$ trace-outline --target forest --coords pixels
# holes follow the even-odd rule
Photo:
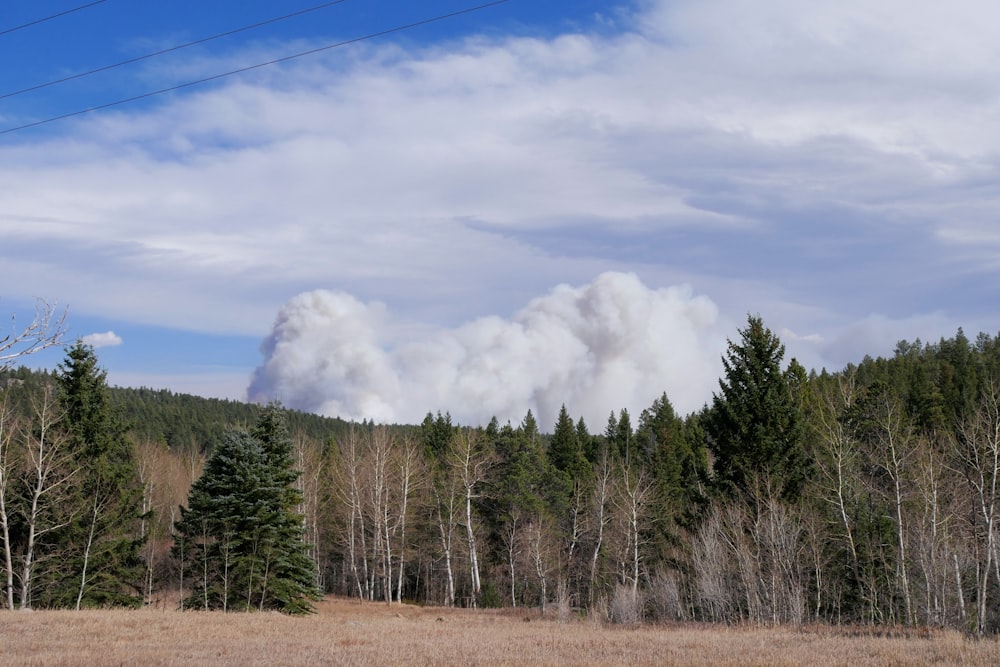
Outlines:
[[[679,416],[665,393],[636,415],[610,405],[607,424],[590,426],[563,408],[554,424],[538,424],[529,410],[518,424],[455,425],[447,412],[430,412],[419,426],[350,423],[280,408],[198,398],[159,390],[109,388],[94,350],[80,344],[67,348],[65,362],[53,373],[11,368],[0,374],[0,508],[4,608],[139,607],[169,599],[186,609],[264,610],[304,613],[325,593],[396,603],[489,607],[525,607],[556,614],[598,614],[617,624],[673,620],[777,625],[811,623],[948,627],[983,636],[1000,630],[1000,553],[996,540],[1000,506],[1000,336],[963,334],[933,343],[900,341],[890,357],[866,358],[837,371],[805,371],[759,317],[752,316],[728,343],[717,392],[699,412]]]

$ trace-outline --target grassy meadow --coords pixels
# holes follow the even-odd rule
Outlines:
[[[1000,643],[994,640],[975,641],[953,631],[896,631],[819,627],[799,628],[759,628],[686,625],[618,627],[578,618],[540,617],[538,610],[465,610],[366,603],[330,597],[319,604],[316,616],[291,617],[275,613],[209,613],[166,610],[45,611],[0,613],[1,664],[25,666],[90,665],[96,667],[118,665],[348,665],[617,665],[851,665],[1000,665]]]

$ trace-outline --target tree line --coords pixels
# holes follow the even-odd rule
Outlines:
[[[758,316],[750,317],[723,354],[723,376],[711,402],[692,415],[677,415],[666,393],[637,415],[614,410],[598,431],[562,408],[554,425],[539,426],[530,410],[519,423],[458,426],[446,412],[430,413],[419,426],[331,423],[328,430],[289,427],[294,412],[265,406],[202,445],[129,426],[109,404],[96,411],[72,410],[71,394],[93,402],[95,393],[68,382],[72,374],[102,380],[92,349],[72,347],[60,372],[35,385],[8,373],[0,458],[6,606],[67,606],[151,603],[169,597],[188,608],[309,610],[320,591],[394,603],[529,607],[557,614],[596,613],[622,623],[665,619],[765,623],[813,622],[949,626],[985,635],[1000,628],[1000,554],[996,537],[1000,492],[1000,338],[981,334],[972,342],[962,332],[933,344],[900,342],[890,358],[866,358],[835,372],[805,372]]]

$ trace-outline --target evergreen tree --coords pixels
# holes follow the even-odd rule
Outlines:
[[[592,465],[597,459],[600,449],[598,441],[595,437],[591,435],[583,417],[581,415],[576,424],[576,436],[578,444],[586,460]]]
[[[79,342],[69,349],[56,375],[62,419],[78,473],[71,498],[75,518],[56,536],[60,543],[55,551],[63,558],[63,569],[49,573],[50,582],[40,579],[39,603],[45,606],[77,607],[112,606],[137,606],[141,601],[142,564],[140,554],[144,540],[140,537],[141,487],[135,465],[132,445],[127,436],[127,424],[110,406],[105,372],[98,367],[97,357],[92,347]]]
[[[620,412],[617,422],[617,432],[615,438],[618,448],[618,453],[620,457],[626,464],[642,466],[644,463],[638,449],[636,440],[631,425],[631,420],[628,410],[623,408]]]
[[[316,583],[316,566],[303,539],[302,517],[295,512],[301,501],[301,492],[294,486],[299,474],[293,467],[292,444],[280,408],[273,405],[263,412],[250,433],[235,431],[228,433],[210,456],[203,474],[191,488],[187,508],[182,508],[174,550],[194,584],[194,592],[184,605],[208,609],[277,610],[289,613],[308,613],[313,610],[312,601],[320,598]]]
[[[428,412],[420,427],[420,436],[426,452],[432,461],[440,463],[452,439],[458,429],[453,425],[450,413],[443,414],[438,410],[436,417]]]
[[[619,450],[618,445],[618,422],[614,411],[612,410],[609,415],[608,421],[604,433],[605,444],[608,453],[616,456]]]
[[[809,466],[804,447],[804,430],[801,402],[793,390],[800,379],[799,365],[793,362],[788,373],[781,368],[785,350],[778,337],[765,327],[760,317],[750,316],[746,329],[740,330],[740,343],[729,341],[727,354],[722,358],[726,378],[720,379],[720,393],[715,395],[705,426],[711,448],[715,456],[714,468],[716,481],[725,491],[751,492],[757,484],[766,483],[785,500],[796,500],[808,475]]]
[[[571,478],[576,478],[582,470],[590,468],[586,464],[578,441],[576,428],[564,405],[560,410],[548,451],[549,461],[556,469],[568,473]]]
[[[671,403],[665,393],[642,412],[635,438],[655,478],[660,530],[668,537],[675,537],[675,524],[686,525],[698,514],[705,500],[703,495],[704,483],[707,477],[707,462],[703,439],[689,438],[683,421],[677,416]]]

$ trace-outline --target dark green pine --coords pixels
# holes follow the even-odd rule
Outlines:
[[[785,349],[778,337],[765,327],[760,317],[750,316],[738,344],[730,341],[723,362],[725,377],[720,380],[720,392],[715,395],[704,425],[714,457],[715,480],[725,493],[749,493],[766,488],[787,500],[796,500],[809,474],[809,464],[804,447],[804,421],[801,402],[796,394],[801,367],[793,360],[787,373],[781,369]]]
[[[74,506],[74,520],[53,538],[60,542],[53,551],[62,561],[61,568],[38,580],[40,606],[136,606],[141,603],[143,567],[140,555],[144,541],[140,536],[141,504],[142,491],[125,422],[110,404],[105,372],[98,367],[98,359],[92,347],[78,342],[66,351],[66,358],[55,373],[62,413],[61,425],[68,439],[77,473],[67,502]]]

